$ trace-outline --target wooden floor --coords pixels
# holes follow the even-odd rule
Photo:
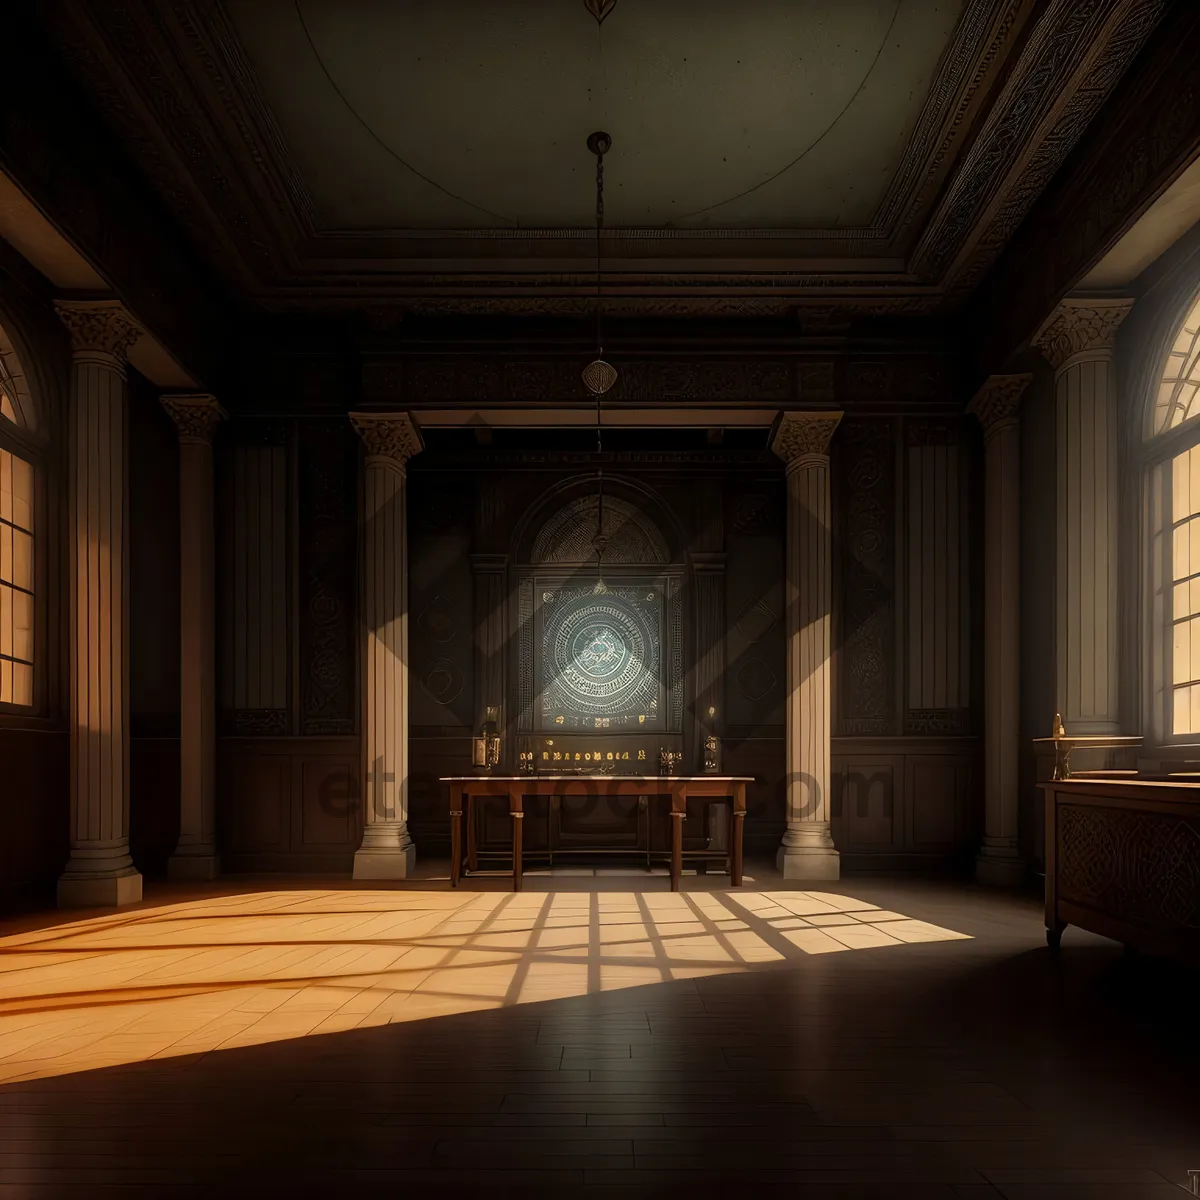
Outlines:
[[[115,914],[54,914],[7,923],[0,945],[0,1198],[143,1196],[797,1196],[836,1200],[883,1197],[1045,1200],[1181,1197],[1189,1168],[1200,1168],[1195,978],[1070,929],[1057,961],[1046,951],[1037,900],[960,885],[853,878],[812,891],[785,884],[761,866],[740,892],[720,876],[690,876],[676,895],[657,874],[531,874],[519,896],[501,879],[477,879],[455,892],[435,877],[386,891],[328,881],[227,881],[205,890],[149,886],[147,903]]]

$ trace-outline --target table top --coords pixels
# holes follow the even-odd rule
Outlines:
[[[1063,743],[1082,744],[1089,743],[1104,746],[1140,745],[1143,741],[1143,737],[1139,735],[1108,735],[1104,734],[1078,735],[1065,734],[1060,736],[1042,737],[1031,739],[1035,743]]]
[[[748,776],[716,775],[666,776],[662,775],[603,773],[596,774],[578,773],[553,774],[549,773],[518,775],[478,775],[441,777],[439,781],[448,783],[513,782],[579,781],[588,782],[651,782],[659,784],[668,783],[754,783],[755,777]]]

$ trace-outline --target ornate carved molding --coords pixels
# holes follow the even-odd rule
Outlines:
[[[360,413],[350,413],[350,420],[366,445],[369,462],[374,459],[383,459],[403,472],[408,461],[425,447],[418,427],[409,413]]]
[[[772,451],[786,462],[789,470],[807,460],[818,458],[828,459],[830,441],[843,415],[841,411],[819,412],[784,412],[772,442]]]
[[[184,395],[164,395],[161,399],[162,405],[177,426],[180,444],[192,444],[211,445],[218,425],[228,416],[215,397],[209,394],[188,394]]]
[[[910,269],[924,280],[944,279],[949,286],[974,287],[1069,152],[1161,16],[1167,0],[1051,0],[1041,14],[979,132],[950,183],[914,254]]]
[[[642,228],[612,231],[622,255],[696,260],[708,248],[758,242],[763,256],[828,262],[830,256],[898,257],[906,252],[940,196],[944,196],[906,269],[860,276],[799,270],[717,279],[659,266],[630,281],[628,294],[605,297],[605,311],[643,315],[783,315],[807,294],[855,315],[933,314],[943,289],[974,287],[1158,20],[1167,0],[1049,0],[1027,39],[1021,39],[1035,7],[1026,0],[968,0],[935,73],[935,79],[880,207],[863,228],[784,230]],[[318,231],[316,209],[230,23],[218,5],[172,0],[162,14],[149,5],[114,5],[95,13],[75,2],[56,26],[60,48],[92,97],[112,121],[150,179],[216,266],[273,308],[359,307],[384,264],[409,256],[414,238],[426,243],[420,254],[472,262],[470,283],[459,274],[405,274],[405,295],[374,298],[419,313],[591,314],[591,280],[548,273],[531,279],[514,242],[538,241],[581,242],[583,231],[550,229],[438,230],[375,238],[374,262],[363,259],[360,276],[329,286],[320,275],[334,261],[344,281],[338,234]],[[920,292],[913,288],[912,267],[933,286]],[[519,279],[508,264],[520,258]]]
[[[1016,421],[1022,396],[1032,379],[1031,373],[1004,375],[993,375],[981,386],[968,406],[967,411],[975,415],[988,436],[1006,424]]]
[[[1096,300],[1067,299],[1063,301],[1033,340],[1034,344],[1058,372],[1069,359],[1078,354],[1090,351],[1112,351],[1116,330],[1131,310],[1134,301],[1128,299]]]
[[[57,300],[53,304],[70,335],[74,353],[98,352],[109,355],[122,364],[126,361],[128,349],[142,336],[143,330],[128,314],[119,301],[71,301]]]
[[[1200,33],[1200,5],[1176,5],[1162,22],[1131,71],[1116,86],[1100,118],[1091,124],[1063,169],[1056,174],[1010,242],[982,288],[968,323],[980,333],[979,367],[982,374],[1000,368],[1011,355],[1025,345],[1060,298],[1112,247],[1170,182],[1193,161],[1200,144],[1200,58],[1192,50]]]

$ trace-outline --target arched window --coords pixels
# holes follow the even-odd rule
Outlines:
[[[1153,415],[1153,434],[1159,434],[1176,427],[1200,413],[1196,400],[1200,387],[1200,298],[1198,298],[1179,328],[1166,360],[1165,367],[1159,380]]]
[[[1196,299],[1170,337],[1167,351],[1156,374],[1148,411],[1149,489],[1152,674],[1154,723],[1160,741],[1200,738],[1200,398],[1200,298]]]
[[[0,329],[0,710],[28,711],[35,706],[37,564],[35,560],[36,475],[29,435],[36,427],[33,406],[19,358],[7,336]]]

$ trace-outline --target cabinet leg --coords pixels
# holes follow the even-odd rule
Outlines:
[[[1057,951],[1060,947],[1062,935],[1066,927],[1066,922],[1056,922],[1046,927],[1046,939],[1048,947],[1052,950]]]

